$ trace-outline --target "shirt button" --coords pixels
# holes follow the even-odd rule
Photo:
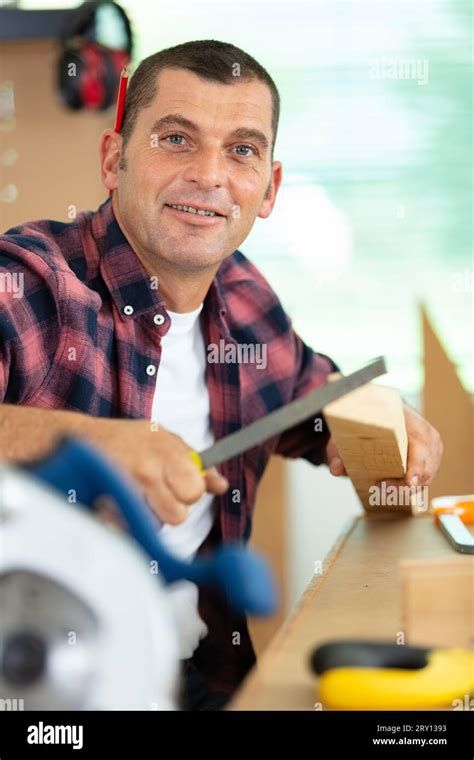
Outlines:
[[[152,364],[150,364],[146,367],[146,371],[147,375],[152,376],[154,376],[156,372],[156,366]]]
[[[156,314],[153,319],[153,320],[156,325],[160,325],[164,324],[165,320],[165,317],[161,314]]]
[[[127,315],[132,315],[134,311],[133,307],[130,305],[126,305],[125,307],[124,305],[123,312]]]

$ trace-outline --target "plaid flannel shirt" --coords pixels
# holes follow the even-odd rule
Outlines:
[[[71,410],[101,417],[150,419],[155,386],[159,381],[161,340],[170,327],[170,319],[155,281],[147,273],[118,225],[109,198],[94,212],[84,211],[70,224],[46,219],[18,225],[0,236],[0,324],[0,402],[45,408]],[[254,363],[206,363],[207,385],[209,390],[212,428],[216,440],[324,384],[328,373],[339,369],[328,357],[314,352],[297,336],[275,293],[255,266],[238,250],[223,261],[208,291],[200,317],[205,345],[267,345],[266,368]],[[323,463],[328,431],[315,432],[312,419],[223,464],[220,468],[231,484],[228,493],[217,498],[216,520],[212,533],[200,549],[203,554],[217,541],[236,542],[249,540],[257,485],[272,454],[305,458],[316,464]],[[212,690],[232,692],[256,660],[244,618],[235,614],[222,599],[208,589],[200,592],[200,612],[210,631],[194,656]],[[235,632],[240,633],[240,645],[235,645]]]

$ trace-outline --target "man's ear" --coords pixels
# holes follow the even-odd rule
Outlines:
[[[111,191],[117,188],[118,182],[119,161],[121,156],[121,152],[123,140],[122,136],[118,134],[112,129],[106,129],[101,136],[99,146],[99,151],[101,166],[101,179],[106,188]]]
[[[272,176],[259,212],[257,216],[261,218],[267,218],[272,212],[276,199],[277,193],[282,181],[282,163],[276,160],[272,165]]]

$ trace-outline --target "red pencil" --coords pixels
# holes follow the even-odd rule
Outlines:
[[[117,100],[115,121],[114,130],[117,134],[120,130],[122,125],[125,103],[126,92],[128,81],[128,72],[126,68],[124,68],[121,73]],[[110,189],[109,196],[114,192]]]
[[[118,133],[122,125],[125,102],[126,91],[128,82],[128,72],[126,68],[124,68],[121,73],[117,100],[116,113],[114,131]]]

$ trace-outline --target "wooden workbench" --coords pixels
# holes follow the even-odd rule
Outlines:
[[[395,644],[402,629],[400,602],[400,559],[450,558],[455,555],[470,563],[473,557],[456,554],[429,516],[409,517],[373,517],[361,516],[351,521],[326,559],[322,574],[314,577],[297,606],[267,648],[230,705],[230,710],[318,710],[317,682],[308,665],[308,658],[315,646],[324,641],[339,638],[385,639]],[[468,616],[472,611],[466,610]]]

